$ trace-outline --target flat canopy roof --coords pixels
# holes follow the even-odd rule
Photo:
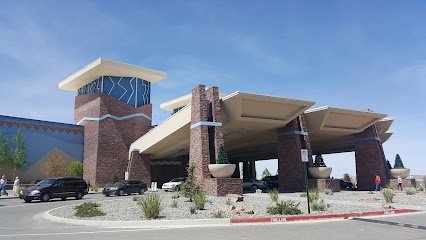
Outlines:
[[[134,77],[136,77],[148,81],[152,83],[158,82],[166,77],[166,73],[159,71],[142,67],[120,62],[107,59],[103,58],[98,58],[98,59],[79,70],[64,80],[59,83],[59,88],[65,90],[77,91],[80,88],[102,76]]]

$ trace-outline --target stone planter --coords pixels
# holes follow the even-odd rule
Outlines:
[[[330,175],[332,171],[332,168],[330,167],[309,167],[308,170],[311,176],[316,179],[325,179],[330,178]]]
[[[389,173],[390,173],[389,175],[393,178],[395,179],[399,176],[403,179],[407,178],[409,175],[410,171],[411,170],[407,168],[404,168],[400,169],[390,169]]]
[[[209,164],[208,167],[211,174],[216,178],[227,178],[231,177],[235,170],[236,166],[236,164]]]

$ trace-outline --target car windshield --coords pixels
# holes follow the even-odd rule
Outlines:
[[[36,184],[36,186],[49,186],[56,182],[56,179],[45,179],[41,181]]]
[[[114,187],[119,187],[124,185],[127,183],[124,181],[118,181],[120,182],[116,182],[113,186]]]
[[[170,181],[171,182],[180,182],[184,180],[181,178],[175,178]]]

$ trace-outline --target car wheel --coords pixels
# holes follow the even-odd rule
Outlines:
[[[180,186],[177,186],[176,189],[176,191],[180,191]]]
[[[123,196],[125,192],[123,191],[125,190],[119,190],[118,195],[119,196]]]
[[[142,187],[139,192],[140,195],[144,194],[145,191]]]
[[[23,200],[27,203],[28,203],[32,202],[32,199],[28,199],[26,198]]]
[[[66,197],[62,197],[61,200],[64,201],[68,198]]]
[[[109,194],[105,194],[106,197],[109,197],[111,195]]]
[[[257,192],[255,191],[259,188],[255,185],[254,185],[250,188],[252,192]]]
[[[48,202],[50,199],[50,197],[48,193],[45,193],[41,195],[40,200],[43,202]]]
[[[84,194],[81,192],[77,192],[76,197],[75,195],[76,200],[79,200],[83,198]]]

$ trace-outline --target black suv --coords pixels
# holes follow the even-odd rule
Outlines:
[[[125,194],[129,195],[133,193],[137,193],[142,194],[146,191],[147,191],[147,185],[140,181],[136,180],[124,180],[116,183],[113,186],[104,188],[103,190],[103,194],[108,197],[111,195],[114,195],[121,196]]]
[[[65,201],[69,197],[74,197],[78,200],[88,193],[88,188],[87,184],[84,180],[80,178],[70,177],[63,177],[59,178],[48,178],[41,181],[36,184],[36,185],[22,190],[19,195],[21,199],[28,203],[33,200],[38,199],[42,201],[42,202],[46,202],[54,198],[60,198]]]

